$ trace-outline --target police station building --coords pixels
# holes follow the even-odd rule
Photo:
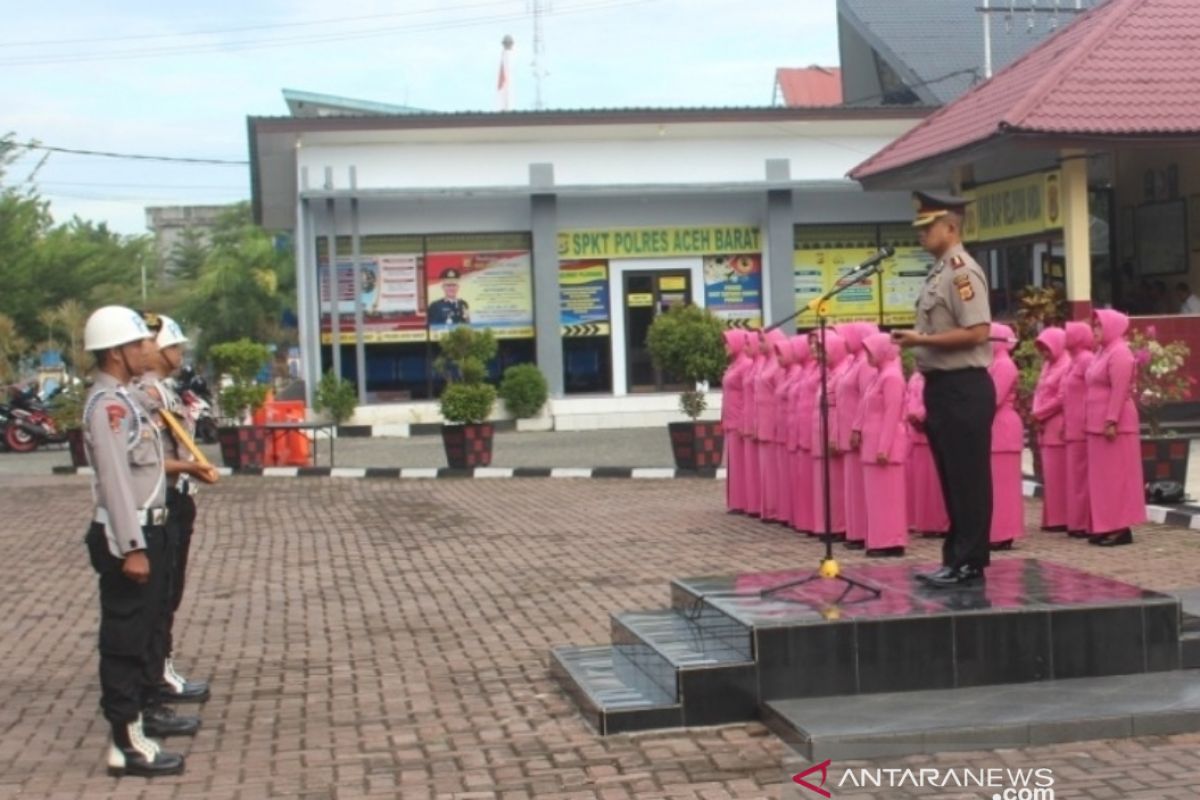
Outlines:
[[[358,422],[434,422],[440,382],[432,367],[441,336],[455,324],[491,329],[500,342],[495,377],[511,364],[533,361],[547,377],[551,392],[550,412],[559,428],[658,423],[674,412],[676,402],[645,352],[646,331],[656,315],[678,302],[708,307],[728,325],[755,328],[786,316],[884,243],[900,251],[881,279],[840,300],[835,316],[908,323],[925,264],[910,229],[911,202],[907,191],[865,193],[845,173],[919,122],[927,111],[908,108],[847,108],[651,109],[435,114],[314,96],[306,106],[289,96],[293,116],[248,119],[255,215],[267,229],[292,233],[296,252],[302,373],[310,390],[331,367],[358,384],[364,403]]]

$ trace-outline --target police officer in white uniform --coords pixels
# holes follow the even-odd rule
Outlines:
[[[208,683],[189,681],[177,672],[174,665],[174,618],[182,599],[196,511],[194,496],[198,482],[215,483],[219,476],[214,468],[197,463],[171,432],[160,425],[166,456],[168,522],[166,527],[170,554],[169,602],[162,619],[163,629],[155,639],[157,660],[163,662],[159,695],[165,703],[205,702],[210,696]],[[166,379],[180,369],[183,357],[182,346],[188,342],[179,325],[170,317],[143,311],[142,316],[155,338],[148,343],[147,369],[138,381],[138,387],[143,391],[147,408],[156,414],[172,413],[186,430],[190,427],[183,415],[183,405],[172,384]]]
[[[101,708],[111,727],[112,739],[107,758],[110,774],[153,776],[183,772],[183,756],[165,751],[144,732],[141,710],[157,693],[150,657],[150,637],[165,598],[165,556],[166,486],[161,439],[146,410],[137,405],[126,385],[144,370],[144,342],[151,335],[140,316],[128,307],[106,306],[92,313],[84,328],[84,348],[95,354],[99,365],[82,414],[85,443],[93,470],[94,517],[85,539],[92,565],[98,574],[101,608],[99,637]]]

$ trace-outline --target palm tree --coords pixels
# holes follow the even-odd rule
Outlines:
[[[83,333],[88,315],[87,309],[81,302],[73,297],[62,302],[54,311],[60,330],[66,335],[68,342],[68,349],[67,356],[73,372],[77,376],[87,369],[87,354],[83,347]]]

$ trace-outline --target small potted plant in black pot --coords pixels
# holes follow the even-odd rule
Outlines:
[[[494,427],[488,420],[496,399],[496,389],[485,382],[487,364],[495,355],[498,347],[491,331],[477,331],[464,326],[453,329],[440,341],[441,352],[434,365],[447,382],[439,400],[443,421],[442,434],[448,464],[451,468],[462,469],[491,465],[492,458]]]
[[[268,361],[270,355],[267,346],[247,339],[214,345],[209,353],[218,375],[227,374],[231,380],[230,385],[221,390],[219,394],[222,417],[225,422],[217,431],[223,463],[232,468],[255,468],[264,466],[268,439],[268,431],[249,422],[251,415],[265,404],[269,388],[256,382],[257,374]]]
[[[680,408],[692,421],[669,423],[668,427],[676,466],[681,469],[715,469],[720,466],[723,455],[723,433],[719,421],[699,422],[699,417],[707,408],[706,385],[719,381],[727,363],[722,337],[725,329],[722,322],[705,309],[692,305],[679,305],[658,316],[650,327],[647,338],[647,347],[656,368],[691,386],[680,394]]]
[[[56,430],[65,434],[73,467],[85,467],[89,464],[85,445],[82,426],[82,417],[86,402],[86,389],[82,383],[68,384],[51,402],[51,417]]]

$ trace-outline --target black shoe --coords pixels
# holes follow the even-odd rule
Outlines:
[[[201,724],[199,717],[191,716],[177,715],[174,710],[162,705],[155,705],[143,711],[143,730],[146,736],[164,738],[172,736],[195,736],[199,729]]]
[[[1013,541],[1012,539],[1001,542],[991,543],[989,547],[991,551],[1007,551],[1013,549]]]
[[[1111,547],[1132,544],[1133,540],[1132,532],[1127,529],[1101,538],[1100,536],[1096,544],[1103,547]]]
[[[210,692],[207,683],[194,683],[189,681],[183,683],[181,687],[166,682],[159,684],[159,697],[162,703],[178,704],[183,703],[204,703],[210,699]]]
[[[936,579],[944,579],[954,573],[954,569],[948,566],[944,566],[931,573],[919,573],[914,576],[917,580],[927,584]]]
[[[900,545],[895,547],[868,549],[865,555],[870,558],[878,558],[901,557],[905,556],[905,548]]]
[[[843,544],[846,550],[863,550],[867,547],[865,541],[859,540],[846,540]]]
[[[107,769],[109,774],[117,777],[128,775],[151,777],[166,775],[177,775],[183,773],[185,763],[182,755],[161,750],[158,744],[147,738],[142,730],[141,719],[133,722],[113,726],[112,741],[109,748],[107,759]]]
[[[1063,525],[1059,525],[1057,526],[1042,526],[1041,529],[1043,532],[1054,533],[1059,533],[1068,532],[1067,526]]]
[[[1089,534],[1085,531],[1068,531],[1068,538],[1088,538]]]
[[[959,588],[982,585],[985,580],[984,570],[977,567],[963,566],[950,570],[949,574],[943,576],[933,575],[925,582],[928,586],[936,588]]]
[[[1099,545],[1103,544],[1104,540],[1112,534],[1101,534],[1097,535],[1088,535],[1088,545]]]

